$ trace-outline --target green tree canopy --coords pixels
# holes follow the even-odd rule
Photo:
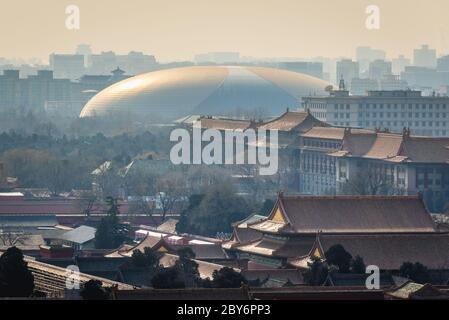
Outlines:
[[[350,269],[350,264],[352,259],[352,255],[348,252],[346,251],[342,245],[338,244],[336,244],[329,248],[325,254],[327,264],[337,266],[340,273],[349,273]]]

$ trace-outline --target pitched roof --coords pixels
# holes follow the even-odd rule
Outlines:
[[[436,230],[435,225],[422,200],[419,196],[280,196],[277,201],[269,217],[261,222],[250,225],[253,229],[269,233],[315,233],[319,231],[325,233],[366,233],[419,232],[432,232]]]
[[[175,249],[179,249],[188,247],[189,248],[194,252],[196,260],[197,259],[202,260],[225,259],[227,259],[227,256],[222,247],[221,244],[190,244],[188,245],[173,245],[171,246]]]
[[[262,234],[259,231],[249,228],[248,225],[258,222],[266,218],[266,216],[259,215],[253,214],[242,220],[233,224],[233,232],[231,238],[226,241],[222,242],[222,247],[227,250],[234,248],[238,244],[250,242],[261,238]]]
[[[301,135],[302,137],[311,138],[316,138],[334,140],[341,140],[344,138],[345,132],[346,129],[341,127],[318,127],[314,126],[309,130]],[[365,129],[352,129],[350,130],[354,132],[367,133],[373,132],[373,131]]]
[[[287,131],[291,131],[296,129],[301,131],[305,131],[309,129],[314,125],[328,126],[325,123],[320,121],[307,112],[301,111],[287,111],[279,117],[270,121],[266,122],[259,126],[260,129],[270,130]]]
[[[356,235],[330,234],[320,234],[318,237],[318,242],[323,255],[333,245],[340,244],[354,257],[358,255],[363,258],[366,265],[376,265],[382,270],[398,270],[404,262],[419,262],[432,270],[449,269],[449,234],[445,233],[412,233],[410,234],[360,234]]]
[[[340,150],[331,155],[341,157],[357,157],[395,162],[435,163],[449,163],[449,138],[422,137],[414,136],[410,136],[406,134],[378,133],[374,132],[370,133],[359,132],[351,130],[347,130]]]
[[[176,226],[179,221],[180,220],[170,218],[158,226],[157,229],[158,231],[168,233],[176,234]]]
[[[195,261],[198,265],[198,270],[201,278],[204,279],[208,278],[212,279],[213,277],[213,272],[221,270],[224,266],[219,264],[207,262],[195,259],[192,261]],[[176,262],[179,258],[179,256],[172,254],[167,253],[162,255],[160,259],[160,263],[164,268],[168,268],[174,266]]]
[[[271,257],[285,258],[301,256],[307,255],[312,247],[315,240],[313,236],[308,237],[304,236],[306,237],[290,238],[286,239],[286,240],[263,237],[261,239],[253,241],[249,243],[244,243],[236,246],[236,249],[240,251],[255,254]]]
[[[96,228],[88,226],[81,226],[77,228],[69,231],[61,235],[60,238],[62,240],[68,241],[80,244],[83,244],[92,240],[95,238]]]
[[[398,299],[441,299],[448,300],[449,296],[437,288],[429,284],[420,284],[412,282],[407,282],[402,285],[386,292],[386,295]]]
[[[40,291],[44,292],[51,296],[58,294],[66,290],[66,282],[70,274],[65,267],[63,268],[37,261],[29,257],[25,257],[24,260],[28,263],[28,267],[32,273],[34,277],[35,288]],[[93,279],[99,280],[104,284],[102,285],[108,287],[117,286],[117,290],[123,290],[125,289],[130,290],[134,288],[129,285],[99,277],[94,276],[82,273],[79,273],[79,279],[81,284]]]
[[[297,269],[273,269],[259,270],[261,269],[251,270],[247,269],[242,271],[242,275],[249,281],[257,281],[261,284],[268,280],[272,280],[271,281],[270,285],[264,285],[264,287],[272,286],[276,282],[280,283],[275,287],[281,286],[288,285],[286,284],[297,285],[304,284],[304,280],[301,272]]]
[[[228,130],[244,130],[248,129],[251,125],[251,121],[247,120],[229,119],[211,118],[205,117],[199,119],[193,126],[199,126],[200,124],[202,129],[207,129]]]

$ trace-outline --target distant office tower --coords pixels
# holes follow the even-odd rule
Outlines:
[[[90,45],[86,44],[80,44],[77,46],[76,53],[76,54],[85,56],[84,57],[84,67],[87,68],[90,66],[90,57],[92,53],[92,51]]]
[[[437,71],[440,72],[448,72],[449,70],[449,55],[447,55],[440,57],[437,61]]]
[[[363,95],[367,93],[369,91],[377,90],[379,89],[379,85],[377,80],[365,78],[366,79],[357,78],[355,78],[351,80],[350,85],[351,90],[349,91],[354,95]]]
[[[319,62],[303,62],[297,61],[299,62],[281,62],[278,64],[279,68],[291,71],[305,74],[313,76],[318,78],[323,79],[323,64]]]
[[[0,75],[0,110],[11,109],[20,106],[20,89],[19,74],[19,70],[4,70],[2,75]]]
[[[440,136],[449,137],[449,98],[435,95],[423,96],[420,91],[400,90],[396,91],[371,91],[364,95],[349,95],[348,91],[331,91],[329,95],[323,96],[308,96],[302,98],[302,108],[307,109],[318,119],[329,123],[335,126],[348,127],[359,127],[371,129],[380,128],[386,128],[393,132],[402,132],[404,127],[410,128],[415,135],[434,136]]]
[[[345,59],[338,61],[336,65],[336,73],[337,81],[339,81],[342,77],[346,82],[346,83],[350,84],[351,80],[355,78],[359,78],[359,63],[353,61],[349,59]]]
[[[405,56],[404,55],[400,55],[396,58],[392,59],[392,73],[396,75],[400,75],[405,69],[405,67],[412,65],[410,59],[405,58]]]
[[[387,75],[391,75],[392,71],[392,66],[391,62],[388,62],[384,60],[375,60],[369,64],[369,78],[372,79],[379,80],[383,78],[383,77]]]
[[[429,49],[429,45],[424,45],[420,48],[414,50],[414,65],[420,67],[432,68],[436,68],[437,64],[436,54],[436,50],[434,49]]]
[[[439,88],[440,83],[439,82],[439,78],[436,69],[432,68],[413,66],[407,66],[404,71],[401,75],[401,79],[406,80],[411,89],[420,89],[424,90],[426,88],[435,89]]]
[[[131,52],[127,55],[116,55],[113,51],[99,53],[97,54],[91,55],[91,65],[88,71],[89,74],[102,75],[109,75],[112,70],[119,68],[127,71],[127,73],[135,75],[156,70],[157,68],[157,63],[155,57],[152,55],[146,55],[141,52]]]
[[[84,56],[76,54],[50,54],[50,66],[54,73],[54,77],[57,79],[67,79],[74,80],[78,79],[85,73],[84,62]]]
[[[371,47],[360,47],[356,48],[356,59],[359,63],[360,67],[360,73],[362,74],[367,72],[369,68],[369,63],[375,60],[384,60],[386,59],[386,55],[385,51],[376,49],[372,49]]]
[[[406,81],[401,79],[398,75],[387,74],[383,76],[383,77],[379,82],[379,86],[380,90],[388,91],[392,91],[405,90],[409,87]]]
[[[199,54],[195,55],[194,60],[195,63],[200,64],[210,63],[219,64],[224,64],[235,63],[240,62],[240,53],[238,52],[208,52],[210,53]]]

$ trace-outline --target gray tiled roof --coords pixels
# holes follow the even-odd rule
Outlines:
[[[76,243],[82,244],[94,239],[96,230],[95,228],[88,226],[81,226],[65,233],[60,237],[60,239]]]

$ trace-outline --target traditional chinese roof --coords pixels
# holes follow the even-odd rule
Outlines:
[[[297,269],[269,269],[263,270],[257,269],[255,270],[243,270],[242,275],[250,282],[257,282],[263,287],[282,287],[288,285],[300,285],[304,284],[303,274]]]
[[[61,295],[66,289],[66,282],[70,274],[67,269],[37,261],[28,257],[23,258],[28,263],[28,267],[34,277],[35,289],[46,293],[50,296]],[[81,284],[93,279],[96,280],[100,280],[103,284],[103,286],[110,287],[117,286],[118,291],[126,289],[129,290],[133,289],[133,286],[110,280],[82,273],[79,273],[79,280]]]
[[[233,233],[230,239],[222,243],[222,248],[229,250],[237,245],[242,243],[246,243],[258,239],[260,239],[262,235],[259,231],[249,228],[248,225],[258,222],[266,218],[266,216],[259,215],[253,214],[241,221],[237,222],[233,224]]]
[[[310,138],[314,138],[334,140],[343,140],[345,133],[346,128],[336,127],[312,127],[311,129],[300,135],[303,137]],[[351,131],[361,133],[372,133],[373,131],[365,129],[351,129]]]
[[[436,231],[436,227],[422,200],[419,196],[280,196],[268,218],[249,226],[254,229],[264,233],[301,234],[307,234],[319,232],[326,233],[377,233],[432,232]]]
[[[251,125],[251,121],[247,120],[229,119],[211,118],[207,117],[203,117],[198,120],[193,126],[201,126],[202,129],[206,129],[227,130],[244,130],[248,129]]]
[[[176,250],[187,247],[191,249],[194,253],[196,259],[203,260],[210,260],[227,259],[227,256],[222,247],[221,244],[190,244],[186,245],[171,245]]]
[[[291,111],[287,110],[287,111],[279,117],[273,120],[266,122],[259,126],[259,129],[284,131],[288,132],[294,130],[303,132],[308,130],[314,126],[328,126],[328,125],[320,121],[307,112],[299,111]]]
[[[386,295],[391,297],[395,299],[415,299],[419,300],[426,299],[440,299],[449,300],[449,296],[437,288],[429,284],[420,284],[412,282],[407,282],[402,285],[386,292]]]
[[[131,257],[134,251],[137,250],[144,252],[145,248],[149,248],[156,251],[163,252],[174,252],[174,250],[165,240],[162,235],[160,237],[149,234],[140,242],[134,246],[123,246],[114,251],[110,252],[106,257],[112,258],[113,257]]]
[[[198,270],[201,278],[204,279],[208,278],[212,279],[213,277],[213,272],[221,270],[224,266],[219,264],[207,262],[195,259],[192,261],[195,261],[198,265]],[[174,266],[176,262],[179,258],[179,256],[173,254],[169,254],[167,253],[162,255],[160,259],[160,263],[164,268],[168,268]]]
[[[421,137],[406,134],[378,133],[374,132],[370,133],[353,132],[352,130],[346,130],[341,149],[331,155],[338,157],[356,157],[394,162],[431,163],[449,163],[449,138]]]
[[[353,235],[335,234],[319,234],[315,245],[310,252],[314,252],[314,248],[318,248],[322,257],[328,249],[337,244],[342,245],[353,257],[358,256],[362,257],[366,265],[376,265],[382,270],[398,270],[404,262],[418,262],[430,269],[435,270],[445,270],[449,269],[449,233],[411,233],[409,234],[357,234]]]
[[[307,237],[303,237],[283,239],[276,239],[265,236],[260,239],[253,241],[249,243],[244,243],[240,245],[236,246],[236,249],[242,252],[250,253],[269,257],[284,258],[303,256],[308,254],[315,240],[313,236]]]
[[[63,240],[79,244],[83,244],[88,242],[94,240],[96,231],[96,228],[95,228],[88,226],[81,226],[77,228],[69,231],[63,234],[59,237],[62,241]]]

